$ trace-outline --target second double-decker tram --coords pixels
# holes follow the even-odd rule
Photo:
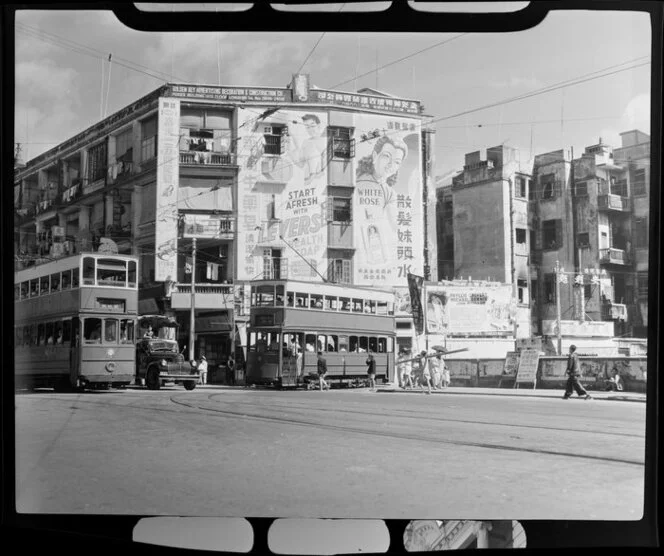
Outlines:
[[[17,387],[91,388],[128,385],[134,380],[135,372],[136,327],[138,296],[137,276],[138,262],[136,257],[103,253],[83,253],[20,270],[15,273],[15,338],[15,378]]]
[[[274,385],[278,387],[290,387],[303,386],[317,379],[318,351],[322,352],[327,364],[327,380],[331,385],[347,384],[354,385],[361,384],[367,377],[367,355],[372,352],[376,362],[376,380],[391,381],[394,376],[396,333],[395,329],[393,292],[326,283],[319,284],[293,281],[262,281],[251,285],[251,301],[248,340],[246,382],[252,384]]]

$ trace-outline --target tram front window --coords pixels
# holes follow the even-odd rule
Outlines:
[[[104,334],[104,343],[117,343],[118,337],[118,319],[105,319]]]
[[[84,322],[83,337],[84,343],[89,344],[101,343],[101,333],[102,323],[101,319],[97,318],[86,318]]]

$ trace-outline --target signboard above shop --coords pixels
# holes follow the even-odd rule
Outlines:
[[[200,86],[195,85],[171,84],[166,91],[165,96],[181,98],[213,100],[226,102],[283,104],[298,103],[323,104],[366,110],[413,115],[421,115],[421,105],[418,101],[377,94],[357,93],[320,89],[310,86],[308,75],[295,75],[292,82],[292,86],[288,88],[254,87]]]

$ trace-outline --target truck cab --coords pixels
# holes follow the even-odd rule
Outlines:
[[[182,384],[186,390],[193,390],[199,381],[200,375],[196,368],[189,363],[179,351],[176,338],[179,325],[175,319],[162,315],[146,315],[139,317],[139,328],[136,346],[136,384],[145,384],[149,390],[157,390],[166,383]]]

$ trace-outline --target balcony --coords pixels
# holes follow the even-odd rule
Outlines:
[[[606,211],[629,212],[629,198],[612,194],[598,195],[598,209]]]
[[[628,256],[626,251],[622,249],[610,248],[606,249],[602,249],[599,251],[600,259],[600,264],[628,265],[629,261]]]
[[[180,164],[184,166],[198,166],[202,165],[217,166],[233,166],[237,164],[235,153],[228,152],[224,153],[219,152],[195,151],[180,151]]]
[[[194,303],[196,308],[201,309],[233,309],[234,305],[234,292],[232,284],[225,284],[199,283],[194,285]],[[191,309],[191,284],[177,283],[171,294],[171,309]]]
[[[351,223],[347,222],[328,222],[328,247],[334,248],[353,249],[353,229]]]
[[[611,320],[617,320],[626,321],[628,316],[627,305],[615,303],[611,301],[607,301],[602,304],[602,319],[606,321]]]

